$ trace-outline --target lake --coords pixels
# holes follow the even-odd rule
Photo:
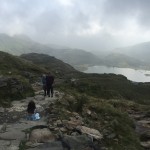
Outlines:
[[[91,67],[87,67],[89,68],[85,71],[83,72],[88,73],[100,73],[98,74],[109,73],[120,74],[126,76],[129,80],[137,82],[150,82],[150,71],[142,70],[137,70],[129,68],[120,68],[114,67],[98,66],[93,66]]]

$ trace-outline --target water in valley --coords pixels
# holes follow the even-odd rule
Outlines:
[[[88,69],[83,72],[88,73],[100,73],[98,74],[109,73],[120,74],[126,76],[128,79],[129,80],[137,82],[150,82],[150,71],[144,70],[137,70],[129,68],[120,68],[114,67],[98,66],[91,66],[93,67],[88,67]]]

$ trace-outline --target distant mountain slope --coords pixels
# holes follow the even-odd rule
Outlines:
[[[73,67],[66,63],[65,63],[62,61],[54,57],[44,54],[32,53],[28,53],[30,54],[24,54],[20,56],[20,57],[33,62],[34,64],[38,65],[43,68],[48,72],[50,71],[51,72],[57,76],[59,77],[63,77],[64,76],[78,73],[78,71],[76,71]]]
[[[118,48],[113,51],[128,55],[129,56],[133,57],[142,61],[144,61],[150,63],[150,42],[144,42],[146,43],[142,43],[135,45],[127,47],[119,48]]]
[[[27,37],[23,36],[17,36],[11,37],[5,34],[0,34],[0,51],[8,52],[8,53],[16,55],[21,55],[21,54],[34,52],[39,53],[43,52],[47,53],[49,52],[53,53],[54,50],[49,47],[46,46],[33,41]]]
[[[72,65],[78,65],[87,64],[94,65],[99,64],[103,61],[100,60],[100,58],[89,52],[83,51],[85,50],[75,49],[61,49],[63,50],[59,50],[58,53],[55,53],[56,57]]]
[[[78,65],[87,64],[91,65],[98,64],[100,61],[100,59],[92,53],[77,49],[64,49],[52,48],[48,46],[32,41],[32,40],[25,36],[17,36],[11,37],[5,34],[0,34],[0,50],[3,51],[16,55],[19,55],[29,53],[40,53],[47,54],[51,56],[55,56],[55,57],[64,61],[72,65]]]
[[[28,73],[36,75],[36,74],[40,74],[46,71],[42,68],[41,68],[34,64],[26,60],[20,58],[16,56],[14,56],[5,52],[0,51],[0,74],[3,75],[19,75],[24,76]]]
[[[125,68],[123,67],[127,68],[125,67],[132,68],[143,68],[148,65],[149,64],[147,64],[144,62],[134,58],[135,57],[131,57],[120,53],[112,53],[110,54],[105,57],[104,58],[104,64],[108,66],[122,67]]]

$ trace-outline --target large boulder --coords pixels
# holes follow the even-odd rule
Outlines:
[[[35,143],[43,143],[51,141],[54,141],[56,138],[54,134],[52,134],[48,128],[44,128],[42,129],[34,129],[31,133],[29,139],[30,142]]]
[[[77,128],[76,129],[81,132],[81,133],[86,134],[90,136],[95,139],[100,140],[104,137],[102,135],[98,130],[91,128],[89,128],[85,126],[77,126]]]

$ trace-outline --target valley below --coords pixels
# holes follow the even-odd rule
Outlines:
[[[123,55],[113,54],[107,57],[107,62],[90,53],[83,50],[78,50],[74,51],[73,49],[56,50],[28,39],[27,40],[1,35],[1,39],[6,38],[0,42],[2,51],[0,51],[0,145],[2,150],[43,150],[54,149],[59,150],[63,149],[74,150],[150,150],[150,92],[150,82],[149,71],[138,68],[141,62]],[[51,72],[55,79],[54,88],[55,94],[54,98],[44,97],[41,82],[41,76],[46,73]],[[40,120],[34,121],[26,121],[26,109],[27,105],[30,100],[36,101],[37,110],[41,116]],[[14,51],[16,55],[11,55]],[[79,68],[84,71],[79,72]]]
[[[120,74],[125,76],[126,78],[127,76],[127,79],[132,81],[135,82],[150,82],[150,71],[146,70],[135,69],[127,68],[110,67],[104,66],[89,66],[91,67],[87,67],[86,69],[84,68],[83,72],[88,73],[97,73],[102,74],[106,73],[107,75],[107,73]]]

